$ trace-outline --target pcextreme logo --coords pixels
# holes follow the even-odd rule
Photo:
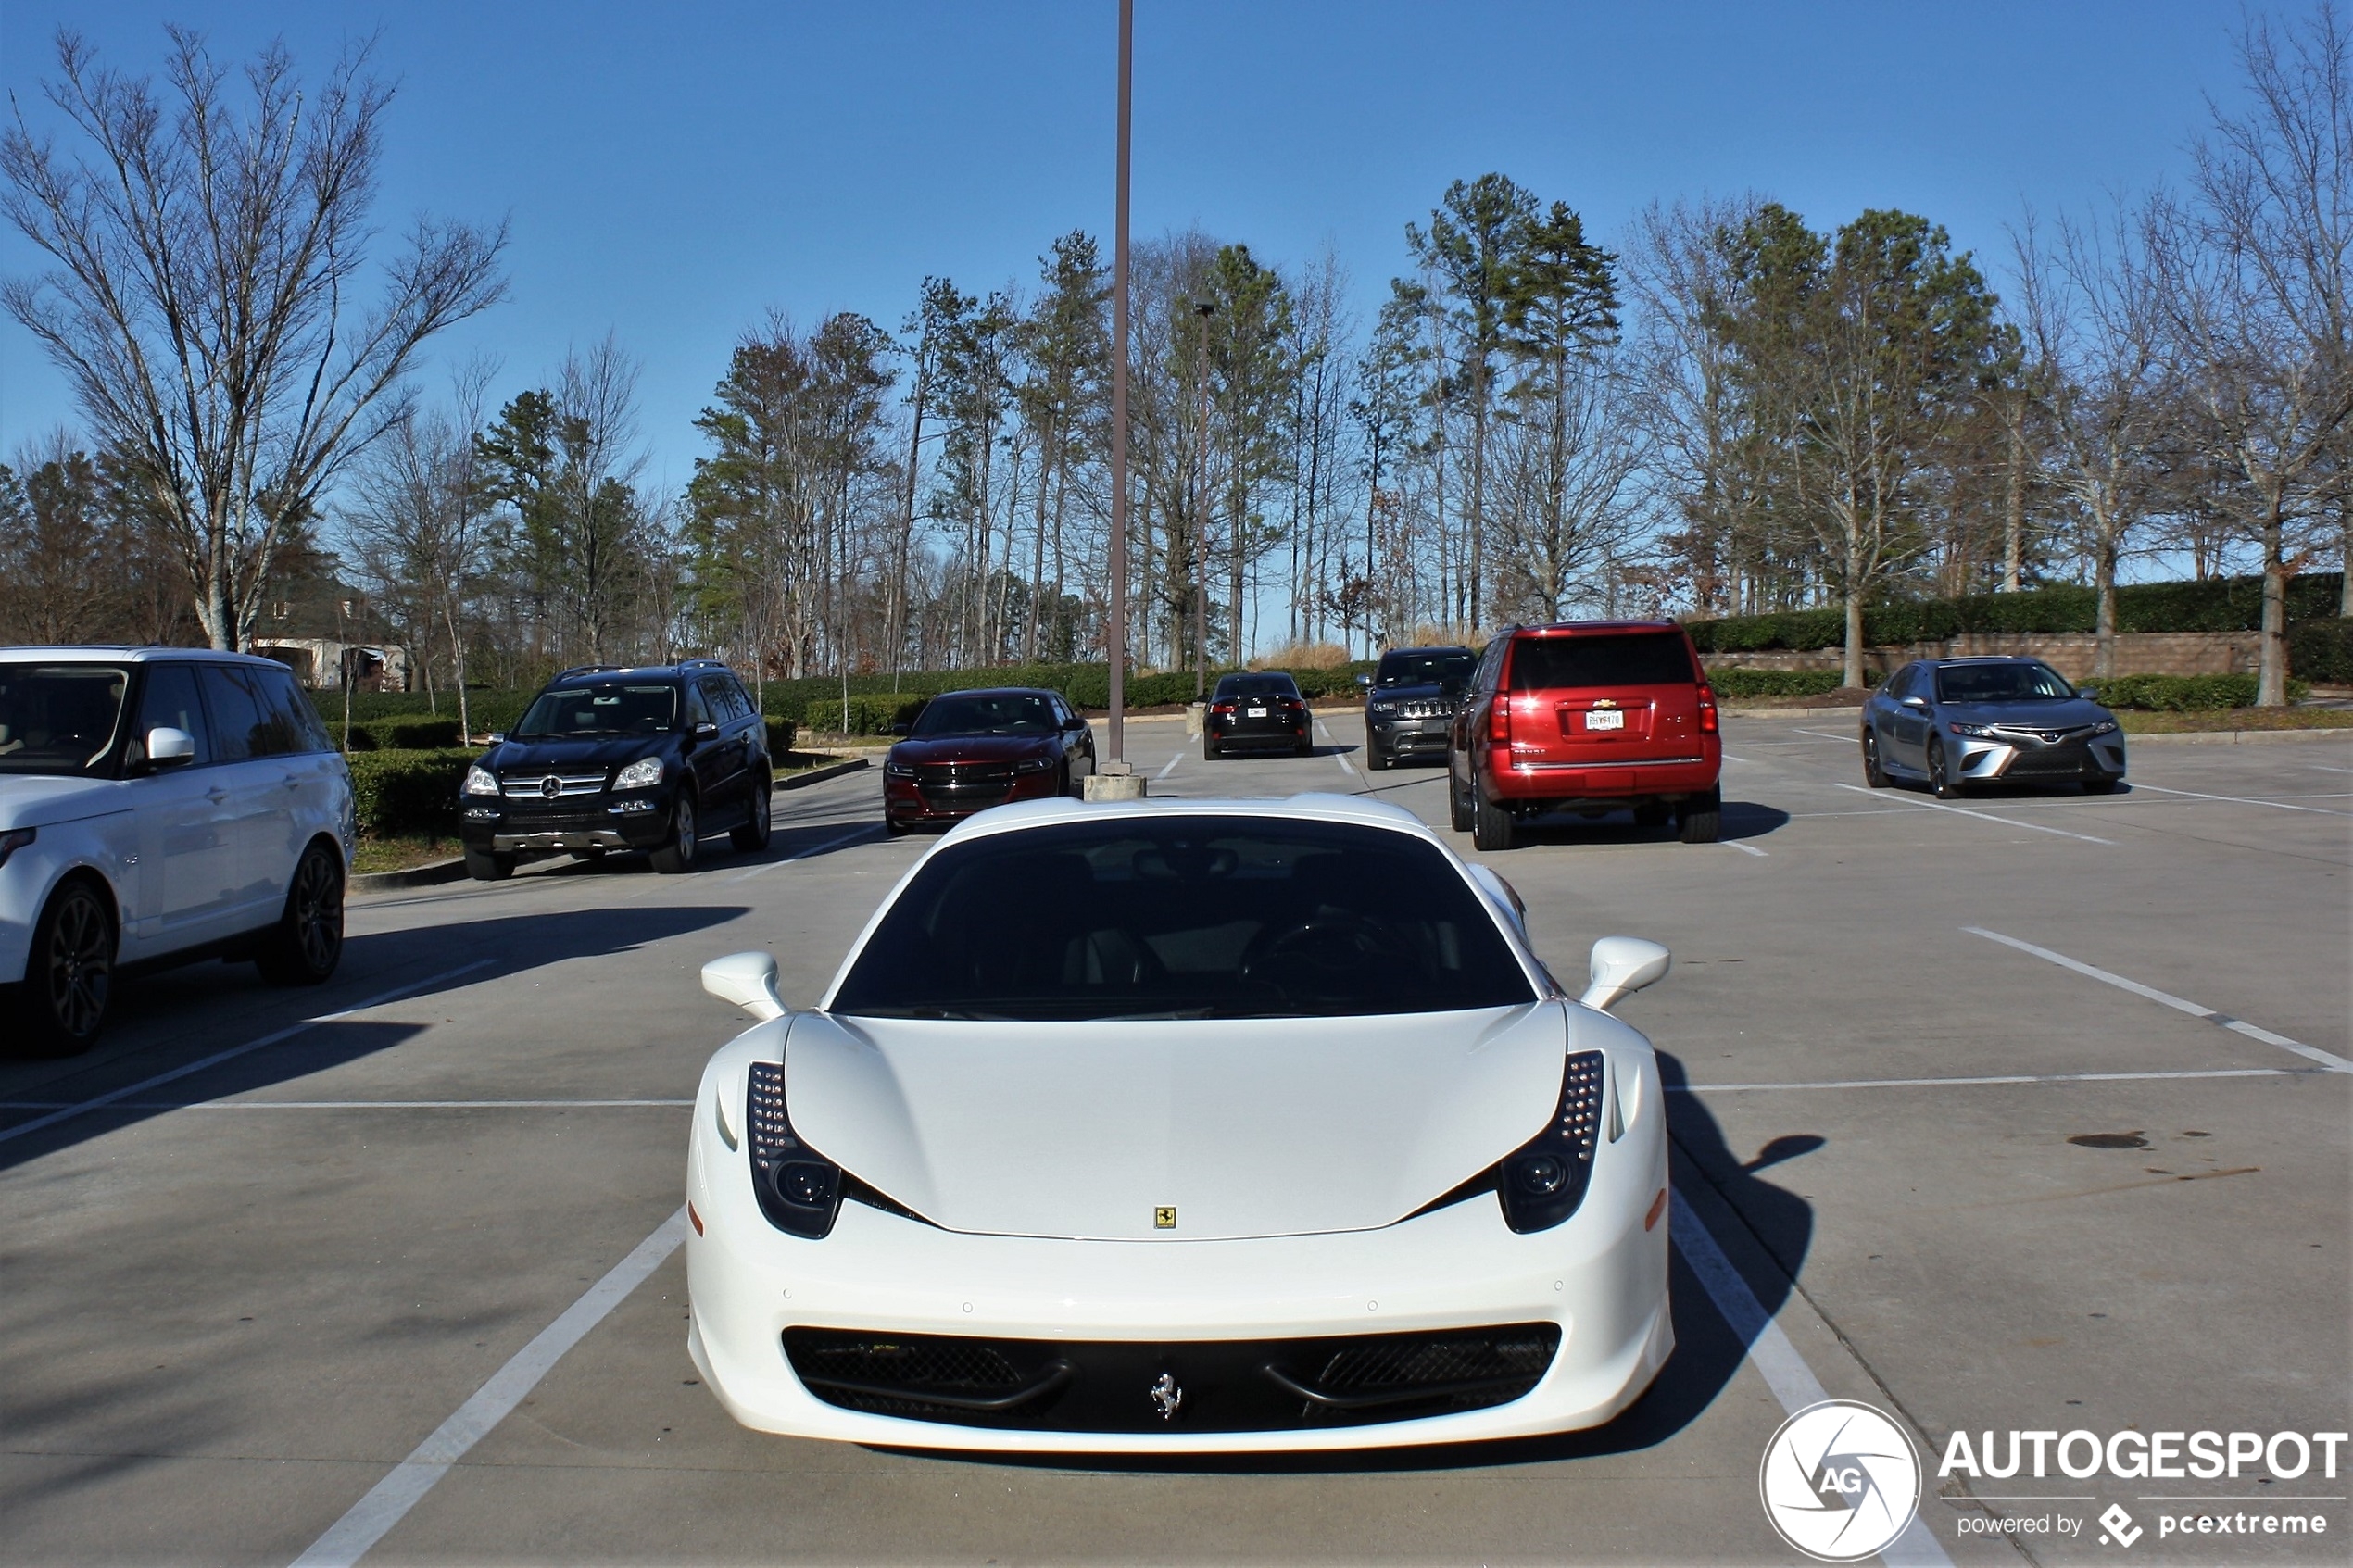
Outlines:
[[[1921,1493],[1921,1462],[1906,1432],[1881,1411],[1860,1402],[1832,1399],[1817,1403],[1792,1415],[1768,1440],[1760,1467],[1760,1499],[1769,1522],[1789,1546],[1817,1560],[1836,1562],[1854,1562],[1878,1554],[1903,1534],[1916,1514]]]

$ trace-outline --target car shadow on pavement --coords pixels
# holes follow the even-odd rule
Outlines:
[[[1676,842],[1680,832],[1672,822],[1651,828],[1636,823],[1629,811],[1617,810],[1598,819],[1581,818],[1572,813],[1553,813],[1522,822],[1518,830],[1521,842],[1529,845],[1614,845]],[[1788,811],[1752,801],[1726,800],[1722,808],[1719,840],[1743,840],[1768,836],[1792,821]]]
[[[0,1100],[18,1108],[0,1110],[0,1172],[182,1105],[251,1093],[385,1051],[429,1026],[326,1017],[399,986],[405,978],[447,977],[384,1002],[388,1009],[413,1005],[443,992],[504,980],[560,960],[607,956],[727,922],[750,910],[733,904],[543,911],[350,936],[337,980],[317,989],[272,990],[257,985],[249,965],[208,962],[145,976],[122,986],[107,1035],[90,1057],[67,1060],[0,1060]],[[9,1132],[42,1117],[283,1031],[284,1038],[19,1135]]]
[[[875,820],[865,822],[774,823],[769,846],[760,851],[743,851],[733,847],[724,832],[703,838],[694,868],[681,878],[681,886],[691,886],[697,877],[724,876],[728,872],[794,859],[819,858],[883,836],[883,823]],[[621,851],[585,857],[560,853],[523,862],[517,871],[520,877],[558,878],[620,876],[645,877],[655,875],[648,854]]]
[[[1171,1455],[949,1454],[888,1448],[901,1457],[1034,1468],[1137,1474],[1296,1474],[1463,1471],[1556,1463],[1642,1450],[1665,1443],[1701,1419],[1738,1374],[1749,1348],[1724,1318],[1679,1247],[1670,1252],[1669,1298],[1677,1346],[1651,1388],[1615,1421],[1592,1430],[1539,1437],[1359,1451]],[[1689,1081],[1678,1058],[1659,1052],[1678,1187],[1743,1276],[1769,1322],[1784,1304],[1805,1264],[1815,1223],[1812,1204],[1759,1174],[1771,1167],[1824,1147],[1828,1141],[1813,1134],[1778,1136],[1747,1160],[1729,1148],[1716,1121],[1695,1096],[1683,1091]]]

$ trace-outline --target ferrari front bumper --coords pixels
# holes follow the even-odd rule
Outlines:
[[[737,1422],[759,1431],[884,1445],[975,1450],[1178,1452],[1360,1449],[1523,1436],[1591,1427],[1610,1421],[1650,1386],[1670,1351],[1665,1142],[1656,1115],[1642,1118],[1598,1165],[1586,1201],[1570,1220],[1549,1233],[1515,1235],[1489,1193],[1377,1230],[1241,1240],[1091,1241],[957,1233],[847,1201],[830,1236],[812,1242],[776,1231],[760,1213],[740,1158],[707,1134],[699,1106],[689,1189],[701,1232],[688,1236],[689,1350],[706,1383]],[[1035,1421],[974,1424],[875,1413],[821,1399],[795,1375],[783,1345],[786,1329],[810,1327],[869,1334],[1120,1344],[1183,1364],[1188,1345],[1214,1359],[1222,1343],[1481,1328],[1527,1323],[1557,1324],[1561,1346],[1533,1389],[1510,1402],[1443,1414],[1248,1431],[1190,1429],[1182,1408],[1164,1421],[1152,1416],[1151,1379],[1139,1375],[1132,1392],[1139,1421],[1130,1431],[1055,1430],[1051,1409]]]

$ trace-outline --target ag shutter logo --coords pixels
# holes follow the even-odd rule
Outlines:
[[[1913,1521],[1921,1493],[1921,1466],[1917,1453],[1903,1429],[1874,1407],[1849,1400],[1826,1400],[1796,1412],[1779,1428],[1767,1446],[1760,1468],[1760,1498],[1768,1520],[1789,1546],[1822,1562],[1845,1562],[1875,1556],[1896,1539]]]

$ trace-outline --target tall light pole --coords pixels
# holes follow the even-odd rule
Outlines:
[[[1195,494],[1198,503],[1192,551],[1194,597],[1193,613],[1195,650],[1196,699],[1205,695],[1206,635],[1206,575],[1211,509],[1208,490],[1209,419],[1209,359],[1207,339],[1209,319],[1216,307],[1214,299],[1195,299],[1193,306],[1199,326],[1197,373],[1200,393]]]
[[[1123,728],[1126,631],[1127,377],[1129,329],[1129,181],[1132,107],[1132,54],[1133,0],[1120,0],[1119,7],[1112,411],[1112,515],[1107,563],[1110,593],[1106,640],[1109,681],[1108,749],[1114,769],[1124,773]]]

